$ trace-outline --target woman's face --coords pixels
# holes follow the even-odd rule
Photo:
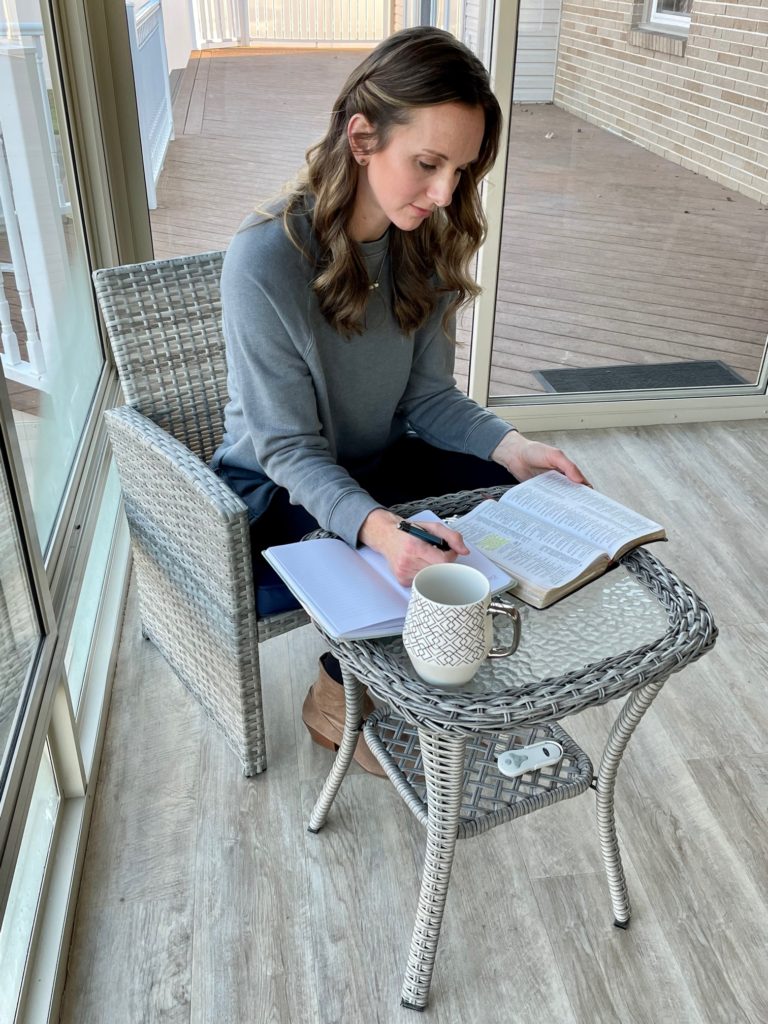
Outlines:
[[[463,170],[478,158],[485,128],[485,117],[483,108],[454,103],[412,109],[408,123],[392,127],[387,145],[376,153],[368,154],[355,148],[355,131],[370,131],[371,127],[362,115],[356,114],[350,120],[348,132],[353,151],[360,164],[355,204],[349,230],[352,238],[358,241],[372,240],[381,236],[391,224],[405,231],[415,230],[437,208],[449,205]]]

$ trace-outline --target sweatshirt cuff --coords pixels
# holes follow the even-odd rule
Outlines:
[[[509,433],[517,429],[514,425],[498,418],[494,417],[480,423],[471,431],[466,440],[465,447],[468,452],[486,460],[490,460],[492,453],[504,437]]]
[[[330,514],[328,529],[342,539],[353,548],[357,546],[359,532],[367,516],[375,509],[383,507],[380,503],[376,501],[366,492],[361,489],[348,492],[341,496],[334,506]]]

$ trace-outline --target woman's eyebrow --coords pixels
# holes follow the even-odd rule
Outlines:
[[[449,161],[449,157],[437,151],[425,148],[421,152],[425,155],[429,155],[443,160],[447,162]],[[478,157],[476,157],[460,165],[463,170],[477,161]]]

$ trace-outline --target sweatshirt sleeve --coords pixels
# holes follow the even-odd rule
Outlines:
[[[399,407],[411,427],[422,439],[437,447],[472,454],[483,459],[489,459],[495,448],[506,434],[515,429],[512,425],[489,412],[458,390],[453,373],[455,352],[454,330],[456,325],[451,321],[448,333],[442,328],[443,302],[430,320],[430,329],[425,337],[417,338],[413,366],[407,389]]]
[[[270,479],[287,490],[292,503],[303,505],[323,528],[333,531],[354,547],[362,523],[371,510],[380,506],[337,462],[322,429],[314,386],[305,357],[312,338],[293,338],[256,275],[242,266],[229,267],[222,277],[222,293],[229,374],[236,387],[238,403],[259,464]]]

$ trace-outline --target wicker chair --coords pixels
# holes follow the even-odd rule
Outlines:
[[[309,621],[302,610],[258,619],[254,601],[247,506],[207,466],[223,435],[223,408],[227,397],[225,352],[221,329],[220,278],[223,254],[216,252],[96,271],[93,278],[127,404],[106,413],[107,427],[120,477],[131,538],[143,633],[155,643],[177,675],[221,729],[248,776],[267,768],[259,664],[259,643]]]

